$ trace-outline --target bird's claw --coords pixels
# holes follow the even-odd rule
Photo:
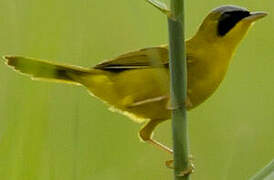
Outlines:
[[[194,159],[192,155],[190,155],[189,158],[189,166],[184,170],[180,172],[177,176],[186,176],[194,172],[195,167],[193,163],[193,159]],[[169,160],[165,162],[166,167],[172,169],[174,169],[174,165],[173,164],[174,160]]]
[[[174,160],[167,160],[165,163],[166,167],[172,169],[174,169],[174,165],[173,164]]]
[[[190,162],[188,167],[184,170],[180,172],[177,176],[181,176],[179,177],[183,176],[186,176],[192,173],[193,173],[195,168],[193,163],[191,162]]]

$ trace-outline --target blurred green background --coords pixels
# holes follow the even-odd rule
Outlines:
[[[0,180],[107,180],[167,180],[173,178],[172,170],[166,168],[163,163],[173,157],[139,141],[137,135],[140,125],[117,113],[110,112],[103,103],[89,95],[84,88],[67,85],[33,81],[12,71],[0,62]],[[242,180],[250,177],[274,157],[274,135],[273,131],[274,105],[274,16],[273,0],[242,0],[186,1],[186,37],[192,36],[203,19],[211,9],[223,4],[234,4],[243,6],[253,10],[264,10],[269,12],[269,16],[256,24],[241,44],[233,60],[227,76],[219,89],[208,101],[189,113],[191,147],[191,151],[195,159],[196,170],[192,180]],[[70,63],[90,67],[103,60],[116,56],[125,51],[167,43],[167,19],[157,10],[142,0],[95,1],[91,0],[49,0],[45,1],[29,0],[0,0],[0,55],[15,54],[47,59],[57,62]],[[155,135],[157,139],[171,146],[170,120],[158,127]]]

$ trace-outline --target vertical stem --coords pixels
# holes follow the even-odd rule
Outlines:
[[[172,105],[174,109],[172,113],[172,125],[173,137],[174,159],[174,180],[188,180],[190,179],[189,175],[183,176],[179,176],[177,175],[189,168],[189,152],[188,127],[186,109],[185,103],[187,95],[187,70],[185,50],[184,25],[184,0],[171,0],[171,13],[172,17],[168,19],[169,33],[169,49],[170,63],[171,85],[171,97]]]

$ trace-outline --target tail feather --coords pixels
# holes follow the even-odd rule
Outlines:
[[[58,64],[43,60],[39,60],[31,58],[19,56],[4,56],[3,58],[6,62],[7,65],[14,69],[14,70],[30,76],[34,79],[45,80],[50,81],[54,81],[66,83],[70,83],[78,85],[82,83],[78,82],[78,78],[76,78],[89,73],[90,73],[90,69],[79,67],[78,66],[66,65]]]

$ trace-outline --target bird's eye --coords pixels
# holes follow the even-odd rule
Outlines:
[[[223,36],[227,33],[241,20],[246,17],[250,15],[251,14],[247,11],[232,11],[230,12],[226,12],[221,15],[220,18],[218,22],[218,27],[217,32],[219,36]]]

